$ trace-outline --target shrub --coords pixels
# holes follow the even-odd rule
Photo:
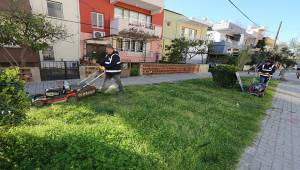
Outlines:
[[[234,65],[235,67],[238,63],[238,56],[234,55],[225,55],[224,57],[226,58],[224,59],[228,61],[224,62],[229,65]]]
[[[0,125],[9,125],[18,123],[24,119],[25,117],[25,112],[29,109],[30,105],[30,103],[24,90],[24,88],[25,82],[19,78],[19,71],[18,67],[13,69],[5,69],[0,75]]]
[[[133,76],[139,76],[140,72],[139,66],[137,65],[133,65],[131,69],[131,71],[130,75]]]
[[[214,82],[218,85],[222,87],[231,87],[235,85],[237,81],[236,74],[235,74],[238,70],[239,69],[234,66],[230,65],[219,65],[217,66],[209,69],[209,72],[211,72],[213,77]]]
[[[237,68],[238,66],[239,70],[243,70],[243,69],[246,64],[247,63],[251,62],[251,55],[249,51],[249,49],[245,49],[241,51],[239,55],[237,63]]]

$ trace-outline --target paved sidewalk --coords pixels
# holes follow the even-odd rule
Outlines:
[[[262,129],[253,145],[247,148],[238,166],[238,170],[299,170],[300,168],[300,80],[297,80],[294,72],[288,72],[285,76],[287,81],[283,82],[278,86],[276,94],[273,100],[273,108],[267,111],[267,115],[263,123]]]
[[[166,82],[182,81],[185,80],[207,78],[211,77],[211,73],[190,73],[188,74],[174,74],[158,75],[142,76],[134,77],[122,78],[122,81],[125,86],[132,85],[137,85],[154,84]],[[50,88],[61,86],[62,86],[63,82],[62,80],[58,81],[47,81],[35,83],[27,83],[26,87],[26,91],[31,95],[43,93],[45,89]],[[99,79],[95,84],[97,88],[101,87],[102,81],[103,83],[103,79]],[[69,81],[71,84],[75,84],[79,82],[79,80],[71,80]]]
[[[184,74],[174,74],[156,75],[142,76],[134,77],[122,78],[122,81],[125,86],[132,85],[137,85],[154,84],[166,82],[182,81],[187,80],[196,79],[207,78],[211,77],[211,73],[188,73]],[[43,93],[46,89],[50,88],[61,87],[63,83],[62,79],[57,81],[46,81],[34,83],[27,83],[26,88],[25,86],[26,92],[27,92],[32,95],[39,94]],[[249,74],[246,72],[242,72],[239,74],[243,77],[251,77],[255,76],[255,73],[251,73]],[[103,81],[104,80],[100,79],[95,84],[97,88],[101,87]],[[67,80],[72,84],[76,84],[80,81],[78,80]],[[274,76],[275,79],[279,78],[277,77],[279,76]],[[278,75],[277,72],[276,75]]]

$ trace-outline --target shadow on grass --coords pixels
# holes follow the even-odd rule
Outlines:
[[[23,133],[17,136],[8,135],[6,136],[0,136],[0,169],[118,169],[122,167],[126,167],[126,169],[144,169],[148,167],[151,169],[159,169],[159,163],[148,156],[141,156],[127,150],[121,149],[115,146],[109,144],[94,136],[81,133],[74,135],[76,134],[61,133],[57,131],[56,133],[48,134],[42,137],[35,136],[30,134]]]

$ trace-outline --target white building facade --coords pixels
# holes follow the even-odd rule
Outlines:
[[[41,61],[80,61],[80,19],[79,4],[79,0],[30,0],[30,4],[32,9],[32,14],[41,14],[46,15],[51,22],[56,25],[62,25],[66,30],[68,34],[68,38],[59,41],[52,45],[47,49],[40,52],[40,57]]]
[[[208,36],[214,43],[214,52],[218,54],[230,54],[239,52],[243,47],[245,38],[246,29],[243,28],[231,22],[225,21],[220,22],[222,23],[217,23],[213,25],[212,29],[213,30],[208,32]]]
[[[216,54],[235,54],[239,52],[244,48],[255,48],[256,44],[260,40],[264,37],[264,28],[262,27],[250,27],[246,29],[238,25],[228,21],[223,21],[221,22],[213,25],[212,29],[213,30],[208,32],[208,38],[214,42],[214,50]]]

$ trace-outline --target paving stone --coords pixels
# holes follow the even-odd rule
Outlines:
[[[262,124],[262,129],[253,145],[248,147],[252,149],[247,149],[241,159],[237,169],[242,170],[246,169],[255,170],[259,169],[262,170],[300,170],[300,80],[297,80],[294,75],[295,73],[290,72],[285,75],[287,81],[280,83],[272,102],[273,104],[272,108],[267,111],[267,115]],[[251,157],[249,157],[249,151],[251,151]]]

